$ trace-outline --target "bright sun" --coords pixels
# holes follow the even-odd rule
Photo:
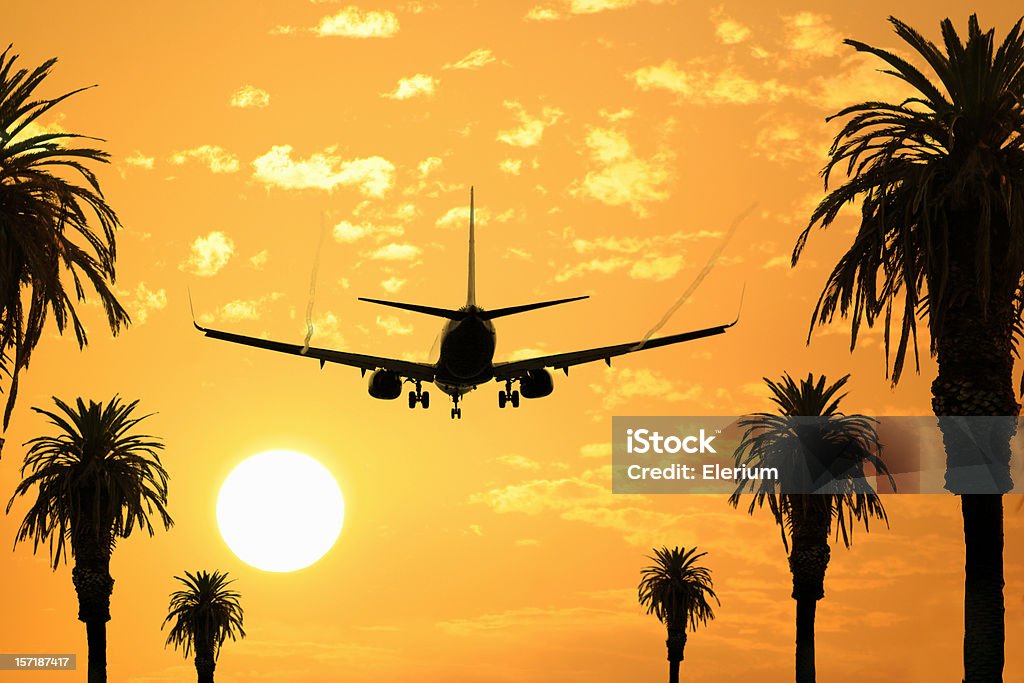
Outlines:
[[[338,485],[328,470],[315,459],[297,452],[285,450],[274,450],[251,456],[236,467],[222,485],[218,498],[216,512],[220,532],[230,549],[244,562],[259,569],[275,572],[288,572],[304,568],[319,560],[333,545],[341,531],[344,514],[344,501]]]

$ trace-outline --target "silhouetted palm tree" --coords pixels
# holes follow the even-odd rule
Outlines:
[[[849,374],[827,387],[824,375],[815,381],[812,374],[798,384],[786,373],[779,383],[764,378],[780,414],[758,413],[741,419],[740,426],[746,430],[735,455],[737,464],[752,468],[771,467],[778,471],[779,479],[750,479],[741,482],[728,501],[737,507],[742,493],[748,488],[753,495],[748,511],[751,515],[757,507],[767,506],[779,526],[793,578],[792,596],[796,601],[796,682],[811,683],[815,682],[814,627],[816,602],[824,597],[824,579],[830,556],[829,538],[833,520],[846,548],[850,546],[855,521],[862,521],[867,531],[870,516],[888,522],[883,506],[865,476],[864,465],[870,465],[877,473],[888,474],[878,455],[880,448],[872,419],[857,415],[846,416],[837,412],[839,402],[846,394],[836,396],[849,379]],[[807,421],[797,416],[817,418]]]
[[[130,320],[108,285],[115,280],[115,229],[120,226],[116,215],[104,199],[97,178],[87,165],[91,162],[107,162],[108,154],[97,149],[65,145],[93,138],[62,132],[48,132],[33,124],[79,89],[49,100],[35,93],[57,60],[51,59],[32,70],[14,68],[17,58],[9,47],[0,54],[0,357],[7,357],[11,381],[2,426],[6,429],[16,399],[19,373],[27,366],[50,312],[60,333],[70,324],[81,347],[87,343],[86,331],[73,305],[85,300],[85,281],[95,290],[114,334]]]
[[[213,683],[215,666],[222,645],[229,636],[234,641],[237,635],[244,638],[243,621],[244,612],[239,603],[240,594],[228,589],[227,573],[198,571],[195,575],[185,571],[186,578],[174,577],[187,588],[171,593],[169,612],[161,628],[173,622],[165,645],[173,644],[176,649],[181,645],[186,659],[194,649],[198,683]]]
[[[667,645],[670,683],[678,683],[680,664],[684,657],[687,623],[692,631],[714,617],[709,598],[720,604],[714,592],[710,570],[695,563],[707,553],[697,553],[697,548],[664,548],[653,549],[654,555],[647,558],[656,563],[643,569],[638,591],[639,603],[646,608],[648,614],[653,614],[667,627]]]
[[[975,15],[970,16],[965,45],[948,18],[941,23],[942,49],[902,22],[890,17],[896,32],[925,63],[938,79],[936,83],[898,55],[850,39],[844,42],[885,62],[888,74],[910,85],[916,92],[902,103],[865,102],[846,108],[829,118],[846,117],[823,172],[827,190],[830,174],[838,168],[849,176],[821,202],[794,248],[793,263],[798,260],[812,226],[829,227],[846,203],[863,201],[858,234],[829,277],[812,319],[812,325],[830,322],[837,313],[851,316],[854,344],[860,323],[885,319],[885,350],[890,353],[890,324],[895,316],[900,328],[892,368],[893,384],[899,379],[909,347],[916,349],[916,319],[926,318],[939,373],[932,385],[932,411],[938,416],[1004,416],[984,438],[992,444],[991,452],[980,456],[952,421],[940,420],[947,453],[947,489],[961,495],[966,547],[964,664],[967,683],[1002,680],[1003,646],[1002,500],[1000,495],[1011,489],[1009,445],[1019,411],[1012,381],[1015,345],[1019,341],[1024,264],[1024,43],[1019,20],[996,49],[993,29],[982,33]],[[973,479],[962,476],[974,462],[983,476]]]
[[[88,644],[88,683],[106,681],[106,623],[110,618],[110,598],[114,582],[109,572],[110,557],[118,538],[127,538],[136,526],[154,534],[150,517],[155,514],[167,529],[174,523],[166,511],[168,475],[156,454],[164,445],[153,437],[130,433],[143,418],[132,416],[138,400],[125,405],[115,396],[107,405],[78,398],[74,408],[54,397],[60,413],[34,408],[62,433],[56,436],[41,436],[29,441],[21,480],[7,506],[8,514],[16,498],[36,487],[36,498],[20,526],[14,543],[32,539],[34,553],[42,542],[47,541],[54,570],[62,557],[67,560],[67,541],[75,561],[72,577],[79,601],[79,619],[86,624]]]

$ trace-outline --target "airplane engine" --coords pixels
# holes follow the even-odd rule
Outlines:
[[[402,391],[402,378],[394,372],[386,370],[376,370],[371,375],[369,380],[368,391],[371,397],[384,400],[393,400],[398,398]]]
[[[520,378],[520,392],[523,397],[529,399],[545,397],[551,394],[553,390],[553,382],[551,374],[545,369],[527,371],[526,375]]]

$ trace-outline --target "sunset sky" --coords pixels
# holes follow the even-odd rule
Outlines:
[[[890,388],[879,330],[867,330],[851,355],[847,323],[817,331],[806,346],[808,320],[825,277],[851,237],[856,209],[811,241],[798,268],[789,268],[792,245],[823,192],[819,172],[836,128],[823,119],[851,102],[899,98],[904,91],[841,41],[847,36],[905,53],[885,19],[892,11],[933,39],[947,15],[964,31],[971,10],[1002,39],[1018,12],[1007,2],[708,3],[647,0],[550,0],[537,2],[182,2],[158,5],[120,1],[93,8],[74,2],[12,3],[3,13],[3,34],[25,67],[60,58],[40,96],[98,84],[63,103],[40,127],[102,137],[113,162],[99,169],[104,192],[119,216],[117,292],[134,323],[113,339],[92,303],[84,307],[91,340],[85,352],[51,328],[25,374],[0,466],[0,501],[13,493],[26,441],[49,428],[30,408],[62,399],[139,399],[146,432],[165,439],[173,530],[127,539],[116,548],[108,652],[110,681],[149,683],[190,680],[195,670],[159,631],[177,575],[199,569],[228,571],[242,597],[248,638],[223,648],[217,681],[409,681],[447,683],[661,680],[665,672],[665,628],[636,604],[636,584],[652,546],[700,546],[721,600],[717,619],[688,640],[682,674],[687,681],[792,681],[795,608],[785,553],[773,522],[729,508],[724,497],[611,495],[612,415],[731,415],[770,408],[762,376],[853,373],[844,410],[872,414],[928,415],[935,367],[922,343],[922,369]],[[953,496],[886,497],[891,526],[856,534],[853,550],[834,548],[817,620],[817,668],[822,681],[954,681],[961,671],[963,547],[959,501]],[[465,303],[469,185],[476,187],[478,301],[485,309],[586,294],[589,300],[499,320],[497,361],[638,340],[685,291],[739,214],[756,202],[706,281],[664,328],[664,335],[732,321],[746,285],[741,321],[725,335],[559,372],[553,396],[499,411],[493,382],[466,396],[458,422],[436,388],[429,411],[370,398],[358,370],[206,339],[191,326],[188,290],[201,325],[301,344],[318,241],[324,235],[312,312],[315,346],[427,361],[440,320],[359,302],[358,295],[455,308]],[[337,543],[319,563],[295,573],[270,574],[245,565],[222,542],[213,511],[219,487],[233,467],[252,454],[279,448],[308,453],[332,471],[346,498],[345,524]],[[32,681],[84,680],[86,645],[68,565],[53,572],[28,544],[9,549],[28,502],[20,499],[0,528],[0,652],[78,653],[80,674],[37,673]],[[1024,511],[1006,499],[1007,644],[1024,639]],[[1024,649],[1007,645],[1006,682],[1024,682]]]

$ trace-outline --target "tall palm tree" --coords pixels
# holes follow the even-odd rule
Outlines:
[[[166,509],[168,476],[156,452],[164,447],[155,437],[129,433],[145,418],[132,415],[138,401],[125,404],[116,396],[106,404],[78,399],[73,407],[54,397],[59,413],[33,407],[61,432],[56,436],[40,436],[25,443],[30,447],[21,471],[23,477],[6,508],[9,514],[16,498],[36,489],[36,496],[17,533],[15,543],[32,539],[34,552],[46,541],[54,571],[63,557],[66,563],[69,543],[75,562],[71,575],[79,601],[79,620],[86,624],[88,645],[88,683],[106,682],[106,623],[110,618],[110,598],[114,582],[109,572],[110,558],[118,538],[127,538],[137,526],[154,535],[151,517],[155,515],[167,530],[174,524]]]
[[[888,522],[882,503],[866,479],[865,464],[881,474],[888,473],[878,454],[880,447],[872,419],[857,415],[846,416],[836,411],[844,395],[837,395],[849,379],[849,374],[828,386],[823,375],[816,382],[812,374],[798,384],[786,373],[778,383],[764,377],[779,414],[757,413],[739,420],[745,433],[735,454],[737,465],[776,468],[779,479],[742,479],[728,501],[737,508],[742,493],[748,489],[753,494],[748,513],[766,504],[779,527],[793,578],[792,596],[796,601],[796,682],[811,683],[815,682],[814,626],[817,601],[824,597],[824,579],[830,556],[829,538],[833,523],[846,548],[850,547],[855,522],[862,521],[867,531],[871,516]]]
[[[36,122],[82,88],[48,100],[35,92],[47,76],[57,59],[51,59],[33,69],[15,69],[16,56],[9,47],[0,54],[0,356],[9,361],[10,386],[2,423],[5,431],[17,396],[19,372],[27,366],[50,313],[61,333],[70,324],[81,347],[87,343],[87,334],[73,304],[86,300],[84,282],[88,282],[104,309],[110,329],[116,334],[130,319],[109,288],[115,279],[115,229],[119,227],[118,217],[103,197],[98,180],[88,164],[108,162],[108,153],[76,144],[97,139],[69,133],[45,131]]]
[[[648,614],[653,614],[667,627],[667,645],[670,683],[678,683],[680,663],[683,659],[687,636],[686,629],[688,624],[692,631],[709,620],[715,619],[709,598],[720,604],[714,591],[710,570],[695,562],[708,553],[697,553],[697,549],[673,548],[653,549],[654,556],[646,556],[655,563],[641,570],[642,577],[638,589],[639,603],[646,608]]]
[[[186,588],[172,593],[168,613],[160,629],[173,621],[165,646],[173,644],[176,649],[181,646],[186,658],[194,651],[198,683],[213,683],[215,666],[222,645],[229,636],[234,641],[237,635],[244,638],[243,619],[244,612],[239,602],[240,594],[226,587],[234,581],[227,580],[227,573],[199,571],[194,575],[186,571],[185,578],[175,576]]]
[[[813,226],[829,227],[847,202],[862,202],[859,231],[827,280],[810,325],[830,323],[836,313],[851,318],[853,345],[860,325],[884,318],[886,358],[890,358],[890,326],[895,317],[900,330],[892,359],[892,382],[898,382],[909,347],[917,359],[916,324],[919,317],[927,320],[931,353],[938,358],[938,374],[932,385],[932,408],[936,416],[995,416],[984,425],[991,452],[980,454],[953,421],[940,419],[947,456],[946,488],[961,496],[966,547],[964,664],[967,683],[1000,681],[1003,664],[1002,494],[1010,490],[1009,445],[1020,409],[1011,379],[1024,302],[1024,40],[1019,19],[996,49],[993,30],[982,31],[974,14],[969,19],[966,45],[948,18],[941,22],[942,49],[896,18],[889,18],[897,33],[937,78],[937,83],[896,54],[850,39],[846,44],[880,59],[887,67],[885,73],[911,86],[914,96],[897,103],[870,101],[849,106],[831,117],[845,119],[823,171],[826,190],[833,170],[845,171],[847,180],[824,198],[794,247],[793,262],[795,266]]]

